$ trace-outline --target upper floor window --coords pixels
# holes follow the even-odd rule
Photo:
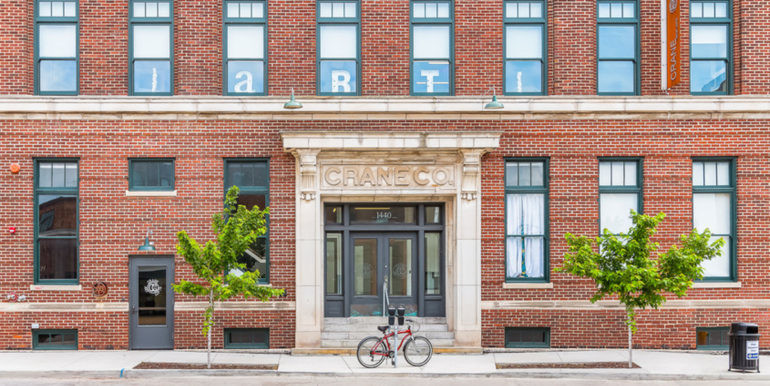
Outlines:
[[[133,191],[174,191],[175,168],[173,159],[129,159],[129,189]]]
[[[727,94],[731,92],[731,28],[731,9],[729,0],[713,1],[699,1],[693,0],[690,4],[690,26],[691,30],[690,65],[690,89],[692,94]]]
[[[735,180],[734,159],[694,159],[693,164],[693,174],[692,178],[693,190],[693,227],[700,232],[709,229],[713,240],[721,238],[726,240],[720,255],[702,263],[705,280],[736,280],[736,220],[735,197],[736,193]]]
[[[454,32],[453,17],[453,6],[452,1],[434,1],[412,0],[411,5],[411,46],[412,50],[411,71],[411,87],[412,95],[451,95],[454,89],[453,80],[453,64],[454,60],[453,39]]]
[[[627,233],[632,226],[631,209],[641,214],[642,208],[642,180],[641,159],[601,159],[599,163],[600,225],[600,234],[606,229],[613,234]]]
[[[129,71],[130,95],[173,95],[173,0],[131,0],[130,7],[130,38],[129,56],[130,66]]]
[[[598,5],[598,25],[597,29],[598,39],[597,82],[598,80],[598,94],[634,95],[638,94],[639,72],[639,23],[637,1],[607,1],[599,0]]]
[[[265,1],[247,1],[225,0],[224,51],[225,62],[224,67],[226,95],[264,95],[266,91],[266,30],[267,14]]]
[[[547,280],[548,268],[548,165],[547,160],[541,159],[533,160],[513,160],[506,162],[505,175],[505,185],[506,199],[505,203],[506,255],[506,281],[523,280],[530,280],[541,281]]]
[[[317,34],[318,38],[317,59],[317,88],[320,95],[356,95],[360,94],[359,85],[360,55],[360,27],[359,0],[325,0],[317,2]]]
[[[74,0],[67,0],[51,1],[37,0],[35,15],[36,40],[35,49],[35,89],[37,94],[46,95],[76,95],[78,91],[78,81],[79,77],[78,64],[79,57],[78,52],[78,2]]]
[[[546,87],[546,29],[546,9],[544,0],[517,0],[505,2],[504,14],[505,30],[505,84],[504,93],[509,94],[522,94],[543,95]]]
[[[76,160],[35,160],[35,216],[37,220],[35,225],[35,273],[34,278],[36,283],[53,284],[76,284],[78,280],[78,238],[79,210],[78,187],[79,183],[78,164]]]

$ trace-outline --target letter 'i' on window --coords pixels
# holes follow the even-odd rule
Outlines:
[[[360,18],[359,1],[343,0],[326,0],[317,2],[317,34],[318,38],[317,53],[317,86],[319,95],[359,95],[360,41]]]
[[[599,94],[624,95],[638,95],[639,71],[639,55],[638,51],[639,39],[639,28],[638,5],[637,0],[627,1],[604,1],[600,0],[597,4],[597,10],[598,24],[597,28],[598,50],[597,73],[597,90]]]
[[[173,0],[155,0],[151,1],[137,0],[130,0],[130,23],[129,27],[130,35],[129,49],[130,53],[129,85],[130,95],[173,95]]]
[[[504,90],[506,94],[540,95],[544,94],[546,74],[546,16],[545,0],[516,0],[504,2],[505,42],[505,81]]]
[[[266,95],[266,61],[267,57],[266,44],[267,5],[265,1],[224,0],[224,55],[225,61],[224,66],[225,94],[230,95]]]
[[[78,29],[79,31],[78,4],[77,0],[63,0],[55,1],[37,0],[35,12],[35,34],[36,38],[35,53],[35,83],[36,93],[42,95],[74,95],[78,93],[79,68]]]
[[[731,4],[730,0],[704,1],[692,0],[690,4],[690,89],[692,94],[727,94],[731,92],[731,52],[732,46],[731,37],[732,31]]]
[[[411,95],[451,95],[454,89],[453,80],[453,64],[454,60],[453,47],[454,28],[453,23],[453,1],[434,1],[412,0],[411,5],[411,31],[412,39],[411,46],[412,50],[411,71]]]
[[[58,160],[35,160],[35,167],[35,283],[46,284],[78,284],[78,208],[79,204],[78,195],[78,162],[74,160]]]
[[[510,160],[506,162],[505,171],[505,190],[506,194],[505,209],[506,251],[506,281],[547,281],[549,271],[548,250],[548,162],[544,158],[534,160]]]
[[[692,177],[693,189],[693,226],[697,231],[702,232],[706,229],[710,230],[713,241],[720,238],[726,241],[721,251],[721,255],[703,263],[705,280],[736,280],[736,238],[735,203],[736,197],[734,160],[730,159],[715,160],[711,159],[694,159],[693,164],[693,173]]]
[[[269,164],[267,160],[236,159],[225,159],[225,181],[224,188],[226,193],[230,187],[235,186],[239,188],[238,204],[250,209],[256,207],[263,209],[269,206]],[[238,260],[247,270],[252,271],[258,270],[260,274],[260,282],[269,283],[269,221],[267,231],[254,242]],[[230,273],[239,274],[238,270],[230,270]]]
[[[641,160],[620,160],[600,159],[599,164],[599,173],[600,235],[606,228],[613,234],[627,233],[632,225],[631,210],[642,213],[642,165]]]

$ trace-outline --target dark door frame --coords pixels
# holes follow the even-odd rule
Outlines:
[[[129,327],[129,349],[133,350],[138,349],[174,349],[174,292],[171,285],[175,279],[175,263],[173,255],[142,255],[140,256],[129,256],[129,313],[128,317]],[[137,279],[138,267],[166,267],[166,325],[169,331],[169,337],[170,347],[164,348],[137,348],[134,340],[137,336],[138,320],[138,310],[134,307],[137,307],[138,297]]]

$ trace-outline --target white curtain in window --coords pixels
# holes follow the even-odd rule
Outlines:
[[[726,193],[698,193],[693,195],[693,224],[696,229],[701,232],[708,228],[712,234],[719,235],[726,235],[730,234],[730,207],[731,201],[730,194]],[[704,268],[704,276],[709,277],[726,277],[730,275],[730,240],[725,238],[726,243],[722,250],[722,254],[709,261],[705,261],[702,265]],[[712,236],[712,242],[721,237],[719,236]]]
[[[542,236],[545,231],[544,204],[545,199],[543,194],[508,194],[506,206],[507,235],[538,235],[534,237],[507,237],[507,277],[522,277],[522,268],[524,268],[526,277],[543,277],[544,265],[544,240]]]
[[[606,227],[612,234],[626,233],[633,224],[630,214],[631,209],[638,211],[638,197],[636,193],[628,194],[609,194],[605,193],[600,195],[600,228],[602,232]]]

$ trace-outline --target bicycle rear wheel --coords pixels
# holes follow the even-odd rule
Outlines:
[[[418,335],[407,342],[404,347],[404,356],[406,360],[410,365],[418,367],[425,365],[431,358],[433,350],[431,342],[426,338]]]
[[[373,336],[362,339],[357,348],[357,359],[361,365],[367,368],[374,368],[380,365],[388,355],[387,348],[384,343],[380,341],[380,338]]]

